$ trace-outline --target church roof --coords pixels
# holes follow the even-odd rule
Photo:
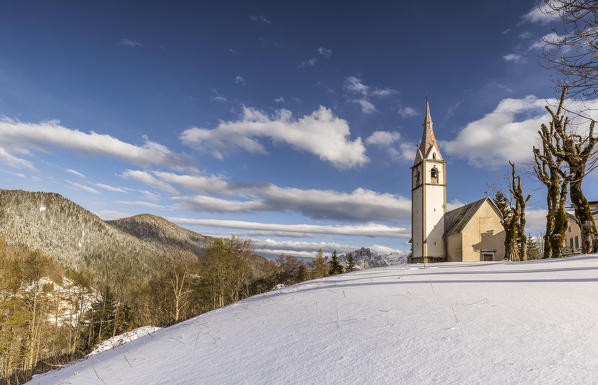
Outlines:
[[[484,198],[445,213],[445,235],[456,234],[462,232],[465,227],[470,220],[475,214],[484,202],[488,200],[490,204],[494,207],[494,204],[490,198]]]
[[[424,128],[421,141],[416,158],[416,162],[420,159],[422,159],[426,157],[431,148],[436,147],[439,155],[440,153],[436,140],[433,129],[433,123],[430,112],[429,100],[426,97],[426,113],[423,125]]]

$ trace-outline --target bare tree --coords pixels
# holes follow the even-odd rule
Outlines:
[[[516,228],[517,230],[517,237],[519,244],[520,256],[520,260],[527,261],[527,237],[525,233],[526,219],[525,212],[526,204],[532,196],[530,195],[524,197],[520,176],[516,175],[515,163],[508,161],[512,169],[512,177],[511,181],[510,192],[515,201],[516,206],[515,210],[518,215]]]
[[[563,76],[556,82],[560,86],[567,85],[576,95],[591,97],[598,95],[598,0],[544,0],[540,7],[541,12],[552,15],[559,16],[563,23],[563,30],[559,31],[553,30],[552,34],[547,34],[543,39],[545,45],[543,55],[549,67],[555,70]]]
[[[556,143],[560,143],[560,149],[551,141],[547,143],[552,155],[563,162],[567,164],[568,170],[560,169],[559,173],[569,184],[571,201],[575,210],[575,215],[581,225],[582,245],[582,251],[586,253],[598,251],[598,232],[592,216],[590,207],[582,189],[583,178],[592,167],[588,167],[588,161],[598,140],[598,136],[594,136],[595,121],[591,120],[587,134],[579,134],[568,128],[570,121],[568,117],[560,114],[567,92],[567,87],[563,87],[560,103],[556,114],[549,106],[545,106],[552,118],[552,123],[554,131],[553,135]]]
[[[518,218],[519,216],[516,210],[516,206],[513,206],[511,200],[501,191],[497,191],[495,195],[494,201],[501,214],[501,223],[505,231],[505,257],[512,261],[520,261],[518,246],[517,248],[517,238],[518,234],[517,230],[518,224]]]
[[[527,237],[525,233],[526,220],[525,213],[525,207],[532,195],[524,196],[520,176],[516,175],[516,170],[515,163],[509,161],[511,168],[511,176],[507,190],[509,196],[500,190],[496,191],[494,201],[501,214],[501,223],[505,231],[505,257],[512,261],[527,260]]]
[[[561,99],[556,112],[552,117],[549,126],[542,124],[541,128],[538,132],[542,140],[542,150],[533,147],[534,158],[535,162],[534,171],[539,180],[547,187],[547,209],[548,209],[545,235],[544,238],[544,249],[543,258],[559,258],[561,255],[561,250],[568,224],[565,208],[568,191],[568,181],[561,172],[563,160],[555,156],[552,149],[562,153],[562,146],[560,137],[555,134],[555,126],[565,124],[563,113],[563,104],[566,96],[562,94]]]

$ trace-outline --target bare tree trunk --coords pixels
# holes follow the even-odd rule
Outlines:
[[[560,104],[556,114],[547,106],[546,108],[553,118],[554,126],[554,137],[562,142],[562,148],[555,148],[551,143],[551,152],[560,160],[567,163],[568,169],[568,174],[561,170],[560,173],[569,183],[571,190],[571,201],[575,209],[575,214],[581,225],[582,248],[584,253],[590,253],[598,251],[598,232],[592,217],[589,205],[582,190],[582,182],[587,172],[586,167],[587,163],[598,140],[598,137],[594,136],[594,131],[595,121],[591,121],[589,127],[589,131],[587,135],[579,135],[567,129],[569,119],[563,116],[559,116],[567,92],[567,88],[563,87]]]
[[[579,222],[581,227],[582,239],[582,249],[584,253],[592,253],[598,251],[598,234],[589,205],[581,188],[581,181],[577,182],[571,184],[571,200],[575,209],[575,215]]]

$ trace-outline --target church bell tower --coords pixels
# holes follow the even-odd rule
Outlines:
[[[412,252],[411,262],[437,262],[446,260],[446,251],[444,237],[444,217],[446,210],[446,163],[443,159],[436,141],[433,129],[433,124],[430,113],[429,101],[426,97],[426,111],[421,142],[417,150],[414,164],[411,168],[412,174]]]

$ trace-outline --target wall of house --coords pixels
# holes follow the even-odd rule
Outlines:
[[[446,241],[447,256],[449,262],[458,262],[462,261],[462,236],[461,232],[456,234],[452,234],[447,236]]]
[[[494,260],[502,260],[505,255],[504,247],[505,233],[498,214],[488,201],[485,201],[471,219],[462,232],[462,261],[481,261],[482,250],[494,250]]]
[[[581,253],[582,249],[581,229],[577,222],[573,218],[568,217],[568,226],[563,244],[563,248],[567,251],[574,253]]]

